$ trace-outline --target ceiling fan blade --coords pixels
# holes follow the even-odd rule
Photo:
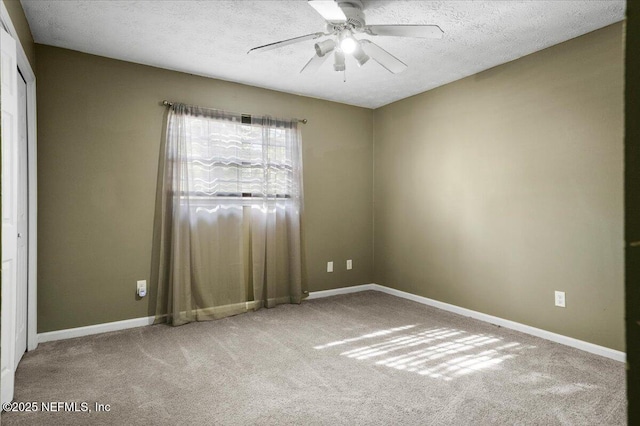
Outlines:
[[[372,35],[388,36],[411,37],[418,38],[441,39],[444,33],[440,27],[436,25],[369,25],[365,27],[365,32]]]
[[[334,0],[309,0],[308,4],[316,10],[326,21],[333,22],[346,22],[347,18],[337,2]]]
[[[330,55],[328,54],[323,55],[325,56],[318,56],[317,54],[313,56],[301,70],[300,73],[309,73],[317,71],[320,67],[327,59]]]
[[[399,73],[405,70],[408,66],[400,60],[376,44],[368,40],[360,40],[361,46],[365,53],[389,71],[393,73]]]
[[[270,50],[292,44],[308,40],[317,39],[325,34],[321,32],[320,32],[310,34],[293,38],[272,43],[250,49],[247,53],[259,52],[264,51]]]

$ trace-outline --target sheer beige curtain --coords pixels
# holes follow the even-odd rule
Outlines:
[[[213,319],[284,303],[300,303],[302,278],[300,221],[302,205],[302,171],[301,140],[297,120],[276,120],[269,117],[251,118],[242,115],[178,104],[173,104],[168,113],[166,143],[159,186],[160,204],[157,220],[160,226],[155,251],[158,255],[158,280],[157,318],[165,316],[169,324],[180,325],[191,321]]]

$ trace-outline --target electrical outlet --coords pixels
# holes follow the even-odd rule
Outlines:
[[[327,261],[327,272],[333,272],[333,261],[329,261],[328,263]]]
[[[147,281],[145,280],[138,280],[137,283],[137,293],[139,297],[143,297],[146,296],[147,290]]]
[[[346,268],[347,270],[351,270],[353,268],[352,264],[352,260],[350,259],[346,261]]]
[[[565,292],[559,291],[555,291],[555,306],[560,307],[566,307]]]

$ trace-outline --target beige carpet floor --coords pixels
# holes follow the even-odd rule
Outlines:
[[[25,355],[16,373],[15,401],[80,402],[110,404],[110,412],[3,413],[2,424],[55,425],[95,424],[140,425],[214,424],[219,425],[301,425],[613,425],[626,424],[625,365],[582,351],[377,292],[371,291],[287,305],[212,322],[195,323],[176,328],[160,325],[43,344]]]

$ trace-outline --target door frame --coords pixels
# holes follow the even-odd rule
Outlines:
[[[27,83],[27,136],[28,188],[28,275],[27,302],[27,351],[35,350],[38,344],[37,329],[37,133],[36,76],[28,60],[23,47],[4,3],[0,0],[0,23],[16,42],[17,64],[19,69]]]

